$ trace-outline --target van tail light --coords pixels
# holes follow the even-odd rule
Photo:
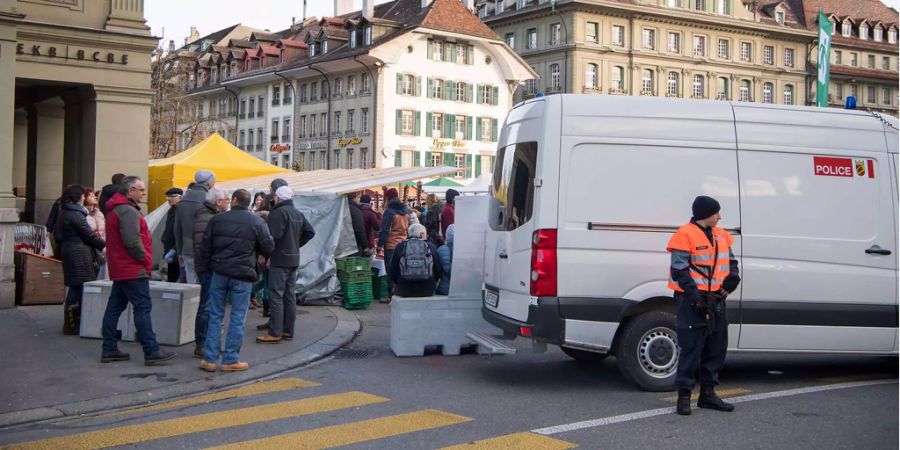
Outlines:
[[[546,229],[533,232],[531,262],[530,285],[530,292],[531,296],[543,297],[555,297],[557,294],[557,230],[553,229]]]

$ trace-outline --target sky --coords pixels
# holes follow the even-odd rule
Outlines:
[[[154,35],[163,38],[161,43],[165,48],[169,39],[174,40],[177,48],[182,46],[190,31],[190,26],[196,26],[201,36],[205,35],[237,23],[256,28],[278,31],[289,27],[293,16],[299,22],[303,16],[303,0],[147,0],[145,4],[145,16]],[[321,17],[333,14],[334,0],[307,0],[307,16]],[[880,0],[895,9],[900,9],[900,0]],[[354,0],[355,11],[361,8],[362,0]],[[376,4],[384,3],[389,0],[376,0]]]

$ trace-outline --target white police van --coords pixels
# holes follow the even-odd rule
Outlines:
[[[520,103],[509,114],[501,131],[494,177],[485,259],[484,319],[504,330],[507,337],[521,336],[560,346],[567,355],[579,360],[594,360],[615,354],[623,374],[646,390],[671,390],[677,361],[672,292],[667,287],[670,259],[664,248],[673,232],[690,219],[691,201],[698,195],[712,196],[722,204],[722,226],[735,236],[734,252],[740,262],[742,286],[727,299],[730,351],[806,352],[898,355],[897,165],[898,120],[861,111],[739,103],[619,96],[555,95]]]

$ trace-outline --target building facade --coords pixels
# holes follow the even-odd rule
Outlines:
[[[14,286],[12,258],[15,223],[19,221],[43,224],[53,203],[67,184],[76,183],[97,188],[109,183],[112,174],[118,172],[146,177],[150,137],[150,116],[153,93],[150,87],[151,54],[157,45],[157,38],[152,37],[143,17],[143,0],[125,2],[113,0],[1,0],[0,5],[0,104],[0,232],[0,307],[13,306]]]

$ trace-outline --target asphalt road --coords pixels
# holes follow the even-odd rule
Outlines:
[[[388,306],[378,305],[359,314],[364,321],[363,333],[348,349],[316,364],[246,388],[150,410],[44,424],[0,432],[0,445],[27,442],[23,448],[89,448],[130,444],[151,449],[202,448],[243,443],[243,448],[318,448],[340,446],[363,449],[433,449],[486,440],[463,448],[643,448],[833,448],[898,449],[898,363],[896,358],[773,355],[730,355],[719,390],[740,401],[732,414],[698,409],[689,418],[673,414],[674,394],[641,392],[623,380],[612,358],[594,364],[574,362],[553,346],[544,354],[532,353],[524,340],[517,355],[488,357],[471,354],[453,357],[396,358],[389,350]]]

